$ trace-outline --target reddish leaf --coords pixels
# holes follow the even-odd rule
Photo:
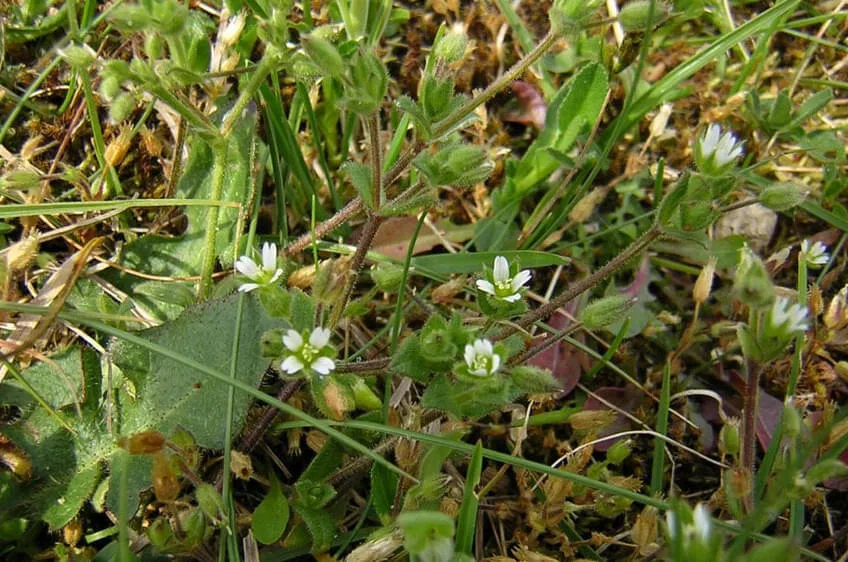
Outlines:
[[[587,355],[578,349],[566,343],[561,342],[550,347],[529,360],[527,364],[542,368],[549,369],[562,386],[561,397],[568,396],[577,385],[583,372],[588,368],[589,360]],[[570,322],[566,316],[558,314],[551,317],[550,324],[555,330],[562,330],[569,326]],[[572,315],[576,309],[576,301],[572,301],[565,309]],[[534,340],[534,344],[541,343],[545,339],[540,337]]]
[[[532,125],[540,130],[544,127],[547,109],[547,104],[538,89],[534,86],[526,82],[520,81],[516,81],[510,84],[523,113],[504,116],[502,120],[520,123],[527,125]]]

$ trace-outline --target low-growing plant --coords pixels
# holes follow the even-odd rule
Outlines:
[[[835,281],[848,226],[840,197],[845,165],[843,133],[835,127],[810,130],[834,100],[830,87],[796,100],[795,85],[770,92],[755,78],[772,64],[766,55],[776,33],[844,17],[795,1],[781,1],[736,26],[728,3],[633,1],[602,18],[600,1],[554,0],[537,42],[509,3],[497,1],[523,52],[507,70],[486,76],[482,89],[469,88],[462,71],[489,49],[463,20],[435,25],[424,7],[403,8],[387,0],[338,0],[326,5],[265,0],[194,6],[172,0],[139,2],[61,4],[67,27],[36,2],[13,8],[5,39],[10,49],[41,38],[54,58],[16,103],[0,131],[8,167],[2,180],[4,354],[1,387],[0,551],[11,559],[47,553],[61,559],[242,559],[469,560],[509,554],[520,560],[662,558],[673,560],[823,559],[842,544],[810,545],[821,515],[845,521],[829,510],[824,490],[844,488],[845,420],[832,388],[844,373],[845,288],[824,305],[823,294]],[[532,140],[517,139],[505,149],[494,140],[494,105],[518,78],[534,79],[544,115]],[[33,131],[74,108],[91,137],[44,169],[42,132],[25,141],[15,126],[26,109]],[[690,79],[710,65],[739,99],[687,123]],[[645,74],[676,32],[696,30],[704,13],[720,31],[715,37],[697,36],[662,77]],[[778,236],[787,248],[764,260],[754,223],[776,221],[779,213],[804,225]],[[69,88],[65,103],[45,110],[32,94],[55,71]],[[781,161],[789,154],[829,165],[820,178],[790,176]],[[71,248],[60,265],[48,251],[59,237]],[[809,216],[834,227],[813,240]],[[38,525],[63,534],[61,543],[47,545]],[[433,4],[435,12],[459,14],[460,8]],[[810,284],[810,269],[831,270]],[[647,157],[659,145],[670,157]],[[828,383],[811,381],[826,370]]]

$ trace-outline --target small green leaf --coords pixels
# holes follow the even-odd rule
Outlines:
[[[270,488],[265,497],[253,512],[251,528],[258,542],[265,544],[271,544],[279,540],[286,528],[289,518],[290,511],[288,502],[281,490],[279,482],[273,472],[270,476]]]
[[[394,503],[398,481],[398,476],[382,465],[374,464],[372,468],[370,477],[371,481],[371,493],[372,505],[380,520],[385,525],[391,521],[394,509]]]
[[[359,194],[364,204],[370,209],[374,210],[375,199],[374,194],[374,187],[372,184],[372,171],[369,166],[355,162],[348,162],[343,166],[350,176],[351,181]]]

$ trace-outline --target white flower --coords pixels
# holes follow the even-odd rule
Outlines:
[[[808,240],[804,239],[801,244],[801,248],[800,259],[804,260],[809,268],[818,268],[825,265],[829,260],[829,256],[827,252],[827,247],[822,242],[817,241],[811,246]]]
[[[695,155],[696,163],[701,172],[710,175],[719,175],[726,172],[735,159],[742,155],[742,148],[744,143],[738,143],[736,138],[730,131],[722,134],[721,129],[717,124],[711,124],[703,135],[698,139],[695,149]]]
[[[222,43],[227,46],[232,46],[237,42],[245,26],[246,20],[246,14],[243,12],[239,12],[238,14],[229,18],[221,30],[219,36]]]
[[[277,266],[277,246],[273,243],[264,243],[262,249],[262,264],[257,264],[254,260],[247,256],[241,256],[234,265],[235,269],[250,280],[252,282],[244,283],[239,287],[239,291],[244,292],[249,292],[261,286],[269,285],[277,281],[284,271]]]
[[[514,277],[510,277],[509,264],[505,257],[501,256],[497,256],[494,261],[494,265],[492,273],[488,280],[483,279],[477,280],[476,285],[480,290],[495,297],[497,299],[512,303],[520,299],[522,291],[531,278],[531,274],[529,270],[523,270],[517,273]]]
[[[501,361],[500,355],[494,352],[492,342],[486,339],[478,339],[472,344],[466,344],[464,352],[464,356],[468,369],[469,374],[479,377],[487,377],[493,374],[499,369]]]
[[[712,520],[706,504],[702,503],[698,503],[694,510],[693,519],[695,537],[703,543],[707,543],[710,537]]]
[[[769,312],[768,322],[770,327],[785,334],[793,334],[806,331],[808,327],[807,320],[807,312],[806,308],[797,303],[791,304],[789,299],[785,297],[778,297],[774,302],[772,307]]]
[[[312,330],[307,341],[304,341],[303,335],[290,328],[282,337],[283,344],[288,351],[279,368],[290,375],[302,370],[307,373],[312,370],[320,375],[328,375],[335,367],[335,363],[330,356],[335,350],[328,344],[332,333],[328,329],[317,327]]]

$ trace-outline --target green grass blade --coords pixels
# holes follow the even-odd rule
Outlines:
[[[469,464],[464,485],[464,492],[460,510],[457,517],[457,525],[455,547],[456,551],[460,553],[471,554],[472,550],[478,512],[479,498],[476,491],[480,481],[482,471],[483,451],[482,442],[478,440]]]

